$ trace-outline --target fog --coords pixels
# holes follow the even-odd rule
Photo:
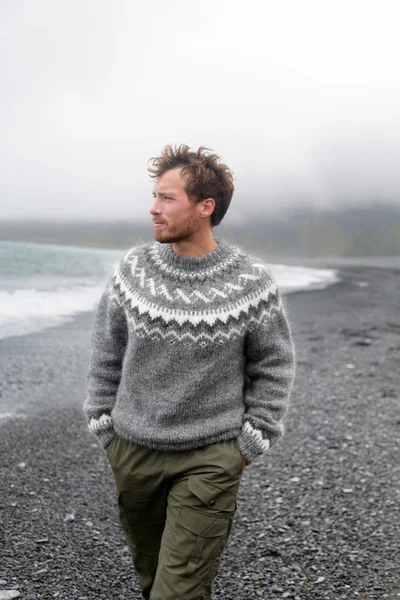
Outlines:
[[[6,2],[0,3],[0,72],[3,90],[0,96],[0,218],[121,219],[149,220],[153,182],[146,171],[148,158],[158,155],[166,143],[186,143],[196,150],[201,144],[217,153],[234,172],[235,192],[229,214],[236,221],[245,213],[272,214],[300,204],[329,207],[385,201],[400,204],[400,76],[397,62],[400,51],[396,2],[341,1],[329,2],[306,1],[254,2],[221,1],[198,3],[180,1],[141,3],[123,1],[75,0]]]

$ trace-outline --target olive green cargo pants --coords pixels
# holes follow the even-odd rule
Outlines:
[[[134,444],[116,435],[107,447],[107,454],[114,476],[119,518],[129,546],[143,596],[147,600],[209,600],[211,596],[212,582],[217,574],[221,557],[230,533],[237,505],[237,495],[243,467],[243,459],[236,440],[222,441],[193,450],[181,451],[156,451]]]

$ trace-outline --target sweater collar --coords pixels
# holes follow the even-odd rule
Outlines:
[[[208,268],[216,265],[231,255],[232,251],[230,246],[227,242],[215,236],[214,238],[218,245],[210,252],[197,257],[188,257],[177,254],[172,247],[172,243],[165,243],[155,242],[158,249],[159,256],[163,262],[167,263],[172,267],[188,271],[195,271]]]

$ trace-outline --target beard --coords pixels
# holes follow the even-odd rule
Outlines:
[[[165,223],[163,228],[159,229],[155,228],[154,233],[155,239],[160,243],[177,243],[191,238],[199,229],[197,221],[193,210],[183,220],[175,224],[171,224]]]

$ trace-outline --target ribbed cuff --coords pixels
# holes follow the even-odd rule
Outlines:
[[[113,438],[116,435],[114,430],[113,421],[111,414],[104,413],[99,416],[90,418],[88,425],[89,429],[98,439],[104,449],[107,445]]]
[[[270,445],[268,440],[263,438],[260,430],[253,428],[249,422],[245,422],[243,426],[242,431],[238,437],[237,440],[240,451],[248,465],[252,463],[256,458],[264,453],[268,449]]]

